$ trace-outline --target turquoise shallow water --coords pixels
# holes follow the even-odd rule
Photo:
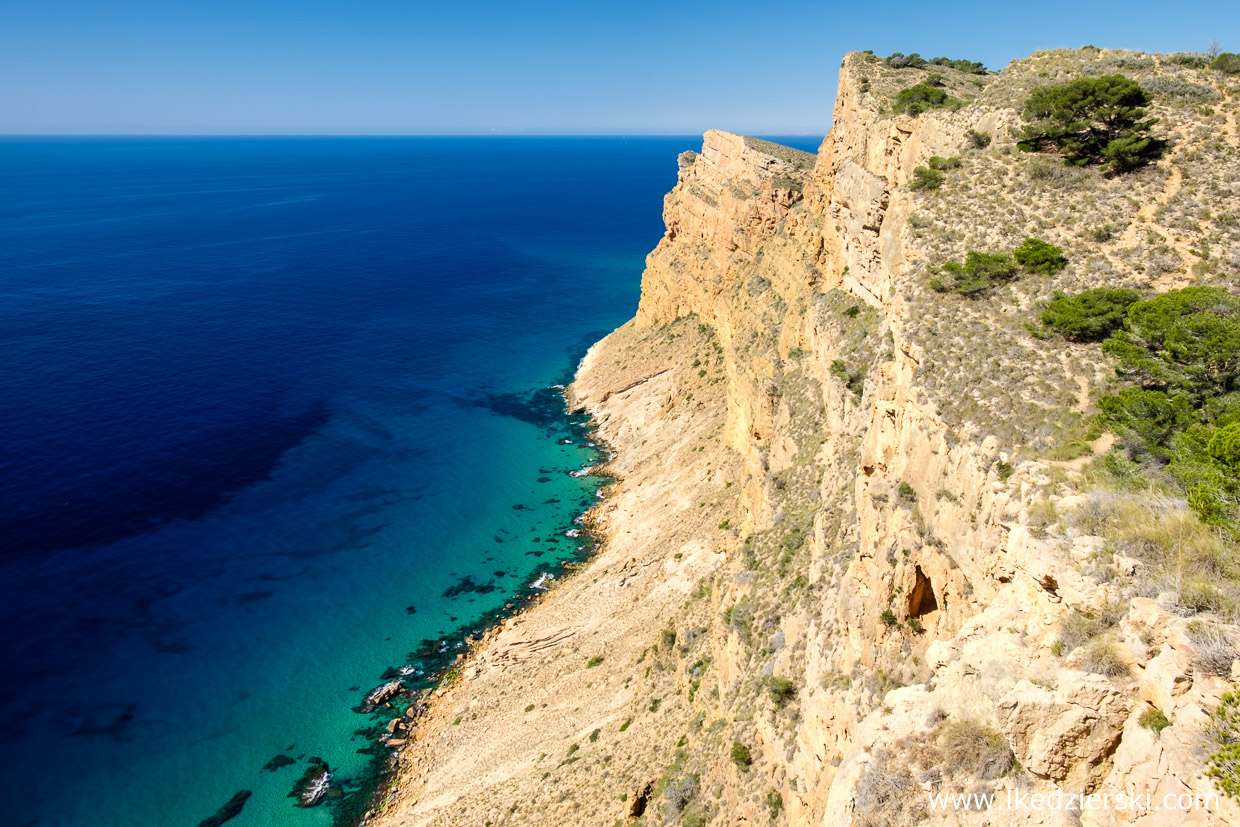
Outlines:
[[[588,344],[632,315],[643,257],[661,236],[660,198],[675,181],[675,154],[698,145],[697,138],[518,139],[430,139],[0,140],[0,428],[0,634],[5,666],[0,683],[0,771],[16,793],[2,822],[20,825],[196,825],[243,788],[253,793],[233,825],[329,825],[366,778],[376,717],[352,711],[390,667],[431,665],[424,648],[449,646],[522,591],[539,572],[584,551],[565,533],[593,498],[600,480],[568,474],[600,458],[547,386],[565,380]],[[287,795],[313,756],[326,760],[345,799],[310,809],[296,809]],[[262,769],[278,753],[296,759],[289,767]]]

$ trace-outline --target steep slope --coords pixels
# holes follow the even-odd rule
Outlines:
[[[1235,580],[1216,573],[1208,601],[1186,595],[1196,573],[1168,566],[1179,538],[1207,536],[1172,490],[1133,495],[1088,464],[1113,438],[1090,430],[1088,415],[1114,372],[1097,345],[1073,344],[1037,331],[1038,308],[1056,291],[1125,284],[1150,293],[1192,283],[1235,287],[1240,245],[1234,97],[1223,80],[1189,60],[1091,49],[1040,53],[989,76],[933,67],[960,107],[892,115],[894,93],[926,78],[925,70],[890,68],[865,53],[845,57],[832,129],[816,157],[752,139],[709,131],[701,153],[681,156],[679,182],[664,203],[667,234],[648,258],[637,317],[591,349],[571,390],[571,403],[592,412],[615,455],[616,484],[595,516],[606,541],[597,559],[487,641],[421,724],[380,823],[409,824],[750,823],[1240,823],[1240,810],[1204,777],[1210,712],[1233,681]],[[1151,89],[1169,151],[1159,163],[1116,179],[1017,151],[1010,136],[1026,94],[1037,86],[1122,71]],[[1070,264],[1057,274],[1025,275],[974,299],[930,289],[937,267],[972,250],[1011,250],[1029,236],[1061,245]],[[1008,808],[1005,792],[1049,793],[1071,792],[1184,794],[1192,812],[1110,807],[1082,812]],[[933,811],[927,793],[1000,793],[986,812]],[[917,192],[907,185],[932,156],[960,156],[937,192]]]

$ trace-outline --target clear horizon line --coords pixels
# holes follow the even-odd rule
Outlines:
[[[0,139],[29,138],[363,138],[468,137],[514,138],[533,137],[673,137],[700,136],[714,127],[699,131],[657,131],[635,130],[572,131],[568,130],[544,131],[424,132],[154,132],[0,132]],[[762,130],[735,133],[753,136],[760,135],[802,137],[824,136],[826,132],[810,131],[777,131]]]

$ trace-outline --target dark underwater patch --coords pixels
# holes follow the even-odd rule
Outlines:
[[[462,594],[469,593],[487,594],[496,590],[497,586],[493,583],[478,583],[473,580],[472,576],[466,575],[455,584],[444,591],[442,596],[446,598],[454,598]]]
[[[16,505],[0,513],[0,553],[41,552],[105,544],[146,532],[171,520],[196,520],[227,502],[236,492],[266,479],[282,456],[322,428],[331,416],[326,406],[320,403],[302,413],[286,417],[267,409],[251,411],[237,421],[197,435],[147,456],[129,444],[116,446],[116,460],[111,466],[75,471],[76,460],[60,456],[0,457],[0,467],[6,467],[6,478],[23,486],[20,497],[0,487],[0,498]]]
[[[282,768],[296,763],[296,759],[287,755],[280,753],[275,756],[262,767],[262,771],[273,772]]]
[[[242,790],[237,793],[211,817],[200,822],[198,827],[217,827],[239,816],[247,800],[253,793],[249,790]]]
[[[114,714],[105,712],[101,715],[93,713],[88,714],[71,734],[75,736],[106,737],[118,742],[128,741],[132,737],[128,730],[136,715],[137,702],[129,702]]]
[[[564,398],[558,388],[546,387],[525,392],[484,394],[469,400],[474,406],[486,409],[498,415],[512,418],[533,425],[550,433],[558,433],[563,429],[565,422],[565,410]]]

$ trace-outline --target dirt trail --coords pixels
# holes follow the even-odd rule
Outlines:
[[[1173,249],[1186,264],[1193,260],[1193,255],[1189,250],[1187,243],[1176,238],[1167,230],[1156,223],[1155,219],[1159,210],[1179,193],[1183,184],[1183,171],[1175,164],[1170,162],[1168,175],[1162,192],[1141,207],[1121,237],[1119,247],[1146,246],[1141,236],[1143,230],[1150,230],[1159,235],[1167,246]],[[1155,288],[1162,291],[1184,286],[1188,280],[1187,274],[1178,270],[1162,275],[1154,281]]]

